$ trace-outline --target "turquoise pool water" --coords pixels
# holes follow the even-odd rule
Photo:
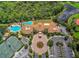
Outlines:
[[[32,25],[34,23],[31,21],[27,21],[29,22],[24,22],[21,24],[26,25]]]
[[[14,26],[10,26],[8,29],[12,32],[17,32],[21,30],[21,27],[17,25],[12,25]]]

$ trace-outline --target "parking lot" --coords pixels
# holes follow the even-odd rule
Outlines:
[[[12,57],[15,58],[28,58],[29,56],[28,57],[29,49],[29,38],[25,37],[22,37],[21,41],[24,45],[28,45],[28,48],[26,49],[23,47],[20,51],[16,52],[14,53],[16,54]]]
[[[62,36],[54,36],[50,39],[54,41],[53,46],[50,50],[50,58],[52,54],[53,59],[54,58],[59,58],[62,52],[62,57],[65,58],[72,58],[73,56],[72,50],[68,47],[64,39],[66,37]],[[61,46],[62,51],[60,53],[60,47],[59,47],[55,44],[58,42],[62,42],[63,44],[62,48]]]

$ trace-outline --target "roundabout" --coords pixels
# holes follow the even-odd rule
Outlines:
[[[39,55],[44,54],[46,51],[47,53],[48,48],[47,50],[48,46],[47,45],[48,39],[47,41],[47,36],[40,32],[36,34],[36,36],[35,34],[33,38],[31,47],[33,51]]]

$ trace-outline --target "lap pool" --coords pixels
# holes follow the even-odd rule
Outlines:
[[[7,28],[12,32],[17,32],[21,30],[21,26],[17,25],[13,25]]]
[[[23,25],[32,25],[34,23],[31,21],[27,21],[29,22],[22,22]]]

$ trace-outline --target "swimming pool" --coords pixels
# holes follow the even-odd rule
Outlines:
[[[27,21],[29,22],[24,22],[21,24],[26,25],[32,25],[34,23],[31,21]]]
[[[7,28],[12,32],[17,32],[21,30],[21,26],[17,25],[13,25]]]

